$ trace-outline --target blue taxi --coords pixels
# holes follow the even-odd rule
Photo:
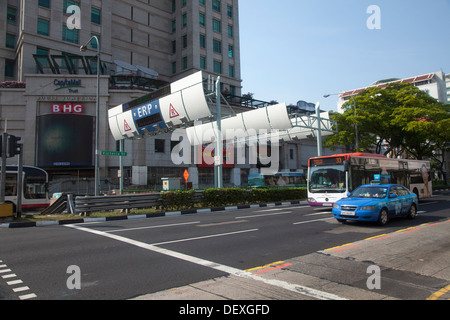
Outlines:
[[[413,219],[417,216],[418,200],[417,196],[402,185],[392,184],[384,184],[382,185],[362,185],[349,194],[347,198],[342,199],[336,202],[333,206],[332,212],[334,217],[340,222],[344,222],[348,220],[357,221],[367,221],[378,222],[379,225],[384,225],[388,223],[389,219],[396,217],[406,217]]]

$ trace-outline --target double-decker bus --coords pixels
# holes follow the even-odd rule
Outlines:
[[[308,193],[308,203],[312,206],[322,206],[331,207],[334,203],[342,198],[346,197],[347,193],[352,191],[360,185],[375,183],[386,184],[399,184],[403,185],[416,194],[420,200],[432,196],[431,167],[430,162],[426,161],[402,159],[391,159],[383,155],[360,153],[351,153],[349,154],[339,154],[331,156],[317,157],[309,159],[308,164],[308,179],[307,183]]]
[[[22,185],[23,187],[21,191],[22,197],[22,209],[32,209],[45,208],[49,206],[48,187],[48,176],[47,172],[39,168],[28,166],[23,166],[22,181]],[[5,192],[5,203],[12,203],[14,211],[16,210],[17,202],[18,186],[17,181],[18,170],[17,166],[7,166],[6,169]]]

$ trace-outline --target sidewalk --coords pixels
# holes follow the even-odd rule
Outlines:
[[[349,300],[381,300],[388,299],[417,300],[434,299],[445,300],[450,298],[450,226],[450,218],[444,220],[373,237],[360,241],[324,250],[285,261],[280,261],[270,265],[253,268],[247,271],[264,278],[309,288],[332,294]],[[238,300],[293,300],[314,299],[314,297],[273,285],[243,277],[228,276],[214,279],[178,288],[137,297],[136,300],[221,300],[225,299]],[[377,266],[380,270],[381,290],[368,290],[367,283],[371,275],[368,271],[369,266]]]

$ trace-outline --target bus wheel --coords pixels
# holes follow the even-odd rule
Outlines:
[[[387,224],[389,219],[388,216],[388,212],[386,208],[383,208],[380,213],[378,221],[378,224],[381,226],[383,226]]]
[[[407,217],[408,218],[412,220],[416,218],[417,214],[417,209],[415,204],[412,204]]]

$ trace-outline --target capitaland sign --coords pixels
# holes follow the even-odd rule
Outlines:
[[[62,80],[58,79],[54,79],[54,80],[53,84],[57,87],[55,90],[55,91],[65,89],[69,89],[69,92],[76,93],[78,93],[78,90],[74,90],[74,88],[83,88],[81,79],[66,79]]]

